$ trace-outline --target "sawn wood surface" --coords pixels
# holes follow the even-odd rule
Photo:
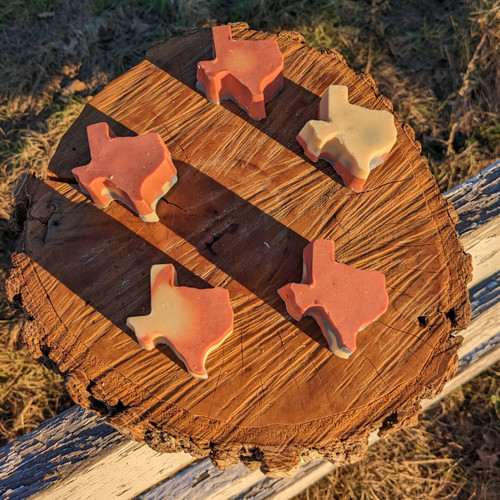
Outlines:
[[[114,81],[91,101],[61,141],[45,180],[26,175],[16,191],[17,223],[23,228],[22,249],[14,255],[8,293],[20,302],[29,315],[23,334],[32,354],[63,374],[69,393],[78,404],[107,416],[110,424],[159,451],[185,450],[196,456],[209,456],[222,469],[240,460],[273,476],[295,471],[300,460],[323,456],[339,464],[357,460],[363,454],[370,432],[380,427],[382,433],[416,421],[420,399],[433,397],[456,370],[460,338],[450,332],[465,327],[471,315],[466,286],[471,277],[471,263],[455,232],[456,213],[441,195],[411,130],[396,117],[398,140],[385,163],[372,172],[361,194],[348,190],[328,162],[310,163],[294,138],[307,120],[315,118],[320,98],[330,84],[348,85],[350,102],[371,108],[392,110],[392,104],[378,92],[370,75],[356,75],[336,52],[308,49],[300,35],[288,31],[273,35],[249,30],[245,24],[232,25],[233,38],[276,38],[285,59],[285,89],[266,105],[267,119],[255,122],[231,101],[212,105],[195,87],[197,61],[212,59],[210,29],[189,30],[183,36],[152,46],[144,61]],[[338,262],[385,273],[390,303],[387,313],[358,334],[357,350],[347,361],[333,356],[313,319],[292,320],[276,291],[287,283],[301,281],[303,247],[314,238],[334,239]],[[148,352],[139,347],[125,319],[150,312],[150,266],[173,262],[181,285],[228,288],[235,315],[234,332],[207,360],[208,381],[193,379],[165,345]],[[79,191],[70,170],[89,161],[86,125],[105,120],[118,136],[158,132],[170,149],[180,180],[158,205],[159,223],[144,223],[118,202],[101,211]]]

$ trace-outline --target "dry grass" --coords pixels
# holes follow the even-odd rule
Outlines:
[[[34,361],[23,345],[20,339],[20,322],[12,319],[1,321],[0,357],[0,446],[4,444],[11,439],[24,434],[37,427],[40,423],[72,405],[71,401],[64,391],[60,377]]]
[[[500,472],[499,468],[500,442],[500,387],[498,381],[500,363],[467,385],[457,390],[422,417],[419,426],[402,430],[382,440],[370,448],[361,462],[338,469],[296,498],[302,500],[317,500],[326,498],[352,500],[367,499],[477,499],[492,500],[500,497]]]
[[[318,48],[336,48],[355,70],[371,72],[383,93],[392,100],[401,118],[413,126],[441,189],[446,190],[486,166],[500,156],[500,107],[498,62],[500,58],[500,3],[496,0],[409,0],[405,2],[338,0],[244,0],[229,2],[218,0],[15,0],[0,3],[0,256],[0,283],[6,275],[16,236],[9,230],[10,192],[19,173],[31,168],[42,174],[60,138],[88,100],[113,78],[140,61],[151,42],[175,35],[182,26],[208,26],[229,21],[247,21],[253,29],[294,29],[303,33],[310,44]],[[417,429],[403,431],[372,448],[362,464],[340,469],[301,498],[493,498],[500,490],[496,447],[498,451],[498,390],[492,370],[440,405]],[[20,313],[15,311],[0,293],[0,444],[24,433],[71,404],[59,378],[33,361],[19,340]]]

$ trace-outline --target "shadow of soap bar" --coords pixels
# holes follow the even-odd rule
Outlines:
[[[127,324],[134,332],[140,345],[149,351],[159,344],[167,344],[185,365],[192,377],[203,379],[209,378],[204,365],[208,355],[221,344],[233,331],[233,311],[230,304],[228,290],[219,287],[206,289],[178,286],[175,269],[172,264],[151,266],[151,313],[147,316],[127,317]]]
[[[139,215],[142,220],[149,222],[159,221],[156,211],[157,203],[170,189],[177,180],[177,171],[171,159],[171,155],[159,134],[153,133],[132,137],[116,137],[105,121],[87,127],[91,158],[91,163],[71,170],[82,190],[90,195],[95,204],[101,208],[107,207],[112,200],[119,200]]]
[[[342,358],[347,358],[356,350],[356,336],[359,331],[377,319],[388,309],[388,297],[385,286],[385,276],[377,271],[365,271],[334,261],[334,241],[317,239],[308,244],[303,251],[303,276],[300,284],[294,283],[288,284],[277,291],[285,302],[288,313],[297,321],[306,315],[311,316],[317,321],[333,353]]]
[[[396,141],[397,134],[393,114],[384,110],[372,110],[348,103],[348,88],[344,86],[331,85],[321,99],[319,107],[319,120],[309,120],[299,133],[297,139],[304,149],[306,156],[314,162],[321,158],[330,162],[341,177],[346,186],[357,192],[361,191],[371,170],[381,164],[388,155]]]
[[[197,71],[197,88],[204,93],[209,100],[217,104],[223,99],[232,99],[249,114],[251,118],[258,120],[266,117],[265,103],[272,99],[283,87],[283,57],[275,40],[233,40],[231,36],[231,28],[227,25],[212,27],[214,57],[213,61],[199,61]]]

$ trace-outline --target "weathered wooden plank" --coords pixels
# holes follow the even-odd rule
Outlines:
[[[464,383],[466,373],[473,377],[498,359],[500,340],[500,174],[500,160],[480,173],[461,184],[446,194],[447,200],[453,204],[459,217],[459,221],[456,227],[466,250],[472,257],[473,267],[473,277],[469,285],[469,290],[472,309],[471,321],[467,328],[463,343],[459,351],[460,359],[457,375],[446,386],[455,388]]]
[[[252,471],[240,463],[224,471],[217,469],[207,458],[183,471],[155,488],[139,496],[139,500],[150,500],[166,498],[174,498],[178,500],[197,499],[205,499],[214,498],[214,495],[224,495],[227,499],[234,495],[230,493],[240,494],[241,490],[241,483],[253,482],[265,477],[260,471]]]
[[[483,226],[500,215],[500,205],[499,201],[500,191],[500,159],[488,167],[478,174],[460,184],[445,194],[446,199],[453,205],[460,218],[455,228],[463,240],[470,233],[476,233]]]
[[[125,437],[106,424],[103,418],[97,416],[91,412],[76,406],[49,420],[32,432],[0,449],[0,497],[12,499],[25,499],[38,492],[37,498],[64,499],[70,498],[95,499],[98,491],[100,498],[110,498],[121,495],[125,498],[130,498],[173,474],[188,464],[193,462],[193,458],[186,453],[162,454]],[[133,470],[133,474],[124,477],[125,470]]]
[[[113,456],[86,466],[83,474],[68,477],[62,484],[56,483],[53,488],[38,495],[37,499],[56,500],[66,500],[70,498],[76,498],[84,500],[94,500],[98,498],[132,498],[156,482],[169,477],[193,462],[193,457],[183,452],[168,454],[162,454],[149,449],[134,441],[129,441],[127,444],[114,451]],[[134,475],[132,480],[128,479],[124,481],[125,470]],[[92,488],[89,487],[89,480],[92,480]]]
[[[154,486],[196,460],[182,453],[162,455],[125,438],[106,424],[104,419],[77,406],[42,424],[38,429],[0,449],[0,495],[9,499],[28,498],[36,493],[46,498],[69,498],[69,493],[84,486],[79,492],[80,498],[83,492],[90,498],[105,498],[111,491],[122,498],[132,498],[142,493],[141,498],[174,498],[167,493],[174,486],[186,496],[177,498],[194,498],[190,493],[211,491],[212,498],[235,498],[244,494],[246,498],[289,498],[332,470],[333,464],[318,459],[304,465],[293,479],[272,479],[239,465],[222,473],[206,459],[157,486]],[[460,333],[464,338],[457,375],[446,384],[441,394],[432,401],[423,401],[423,407],[427,408],[481,371],[500,359],[500,345],[498,277],[499,269],[497,255],[500,251],[500,242],[497,236],[500,229],[500,201],[499,197],[500,161],[446,195],[456,205],[460,218],[459,229],[467,251],[472,254],[475,263],[474,276],[487,276],[479,281],[475,278],[471,287],[472,320],[468,328]],[[482,241],[491,251],[486,251],[475,232],[483,233],[484,226],[492,237]]]
[[[126,444],[129,440],[118,433],[94,414],[76,406],[47,421],[27,435],[8,444],[0,449],[0,494],[7,495],[11,498],[24,498],[35,491],[49,488],[68,473],[106,458],[108,454]],[[34,490],[31,485],[38,485]],[[42,483],[45,488],[39,488]]]
[[[206,458],[195,466],[171,479],[166,481],[144,494],[139,496],[139,500],[179,499],[186,500],[197,500],[201,498],[208,500],[223,500],[241,498],[256,500],[262,498],[288,498],[320,479],[334,468],[333,464],[323,459],[316,459],[303,464],[295,476],[289,479],[273,478],[266,477],[260,470],[251,471],[240,463],[223,472],[218,469]]]

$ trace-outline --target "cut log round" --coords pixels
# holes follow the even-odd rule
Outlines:
[[[198,457],[209,455],[221,469],[240,461],[274,476],[292,472],[300,461],[322,456],[341,464],[361,458],[371,430],[389,431],[415,422],[421,398],[432,398],[455,371],[460,337],[451,335],[451,329],[463,329],[471,316],[466,284],[471,279],[471,265],[454,230],[457,215],[441,195],[411,130],[395,116],[399,139],[385,163],[372,172],[361,194],[348,190],[328,163],[308,161],[295,137],[306,121],[315,118],[319,99],[330,84],[348,85],[350,102],[370,108],[393,110],[390,102],[379,94],[370,76],[355,74],[337,53],[308,48],[299,34],[288,32],[272,35],[249,30],[243,23],[232,25],[233,38],[276,38],[285,59],[285,89],[266,105],[267,119],[255,122],[231,101],[215,106],[195,89],[196,63],[211,58],[211,33],[209,29],[192,30],[179,37],[153,46],[144,61],[111,83],[89,103],[62,140],[49,168],[48,180],[27,176],[17,190],[17,217],[23,224],[23,249],[15,254],[7,292],[22,303],[29,316],[23,335],[33,355],[63,373],[69,393],[78,404],[107,416],[109,423],[159,451],[185,450]],[[347,361],[333,356],[313,319],[292,320],[276,291],[288,282],[301,282],[303,248],[315,237],[335,240],[337,261],[363,269],[384,272],[390,301],[387,312],[357,335],[357,351]],[[141,349],[126,324],[126,317],[148,314],[150,305],[150,267],[162,263],[174,263],[181,285],[200,287],[227,287],[235,315],[234,333],[207,359],[207,381],[192,378],[166,345],[147,352]],[[85,126],[104,120],[118,136],[159,132],[169,149],[178,170],[179,182],[158,205],[159,223],[144,223],[117,201],[102,211],[78,190],[70,169],[90,162]]]

